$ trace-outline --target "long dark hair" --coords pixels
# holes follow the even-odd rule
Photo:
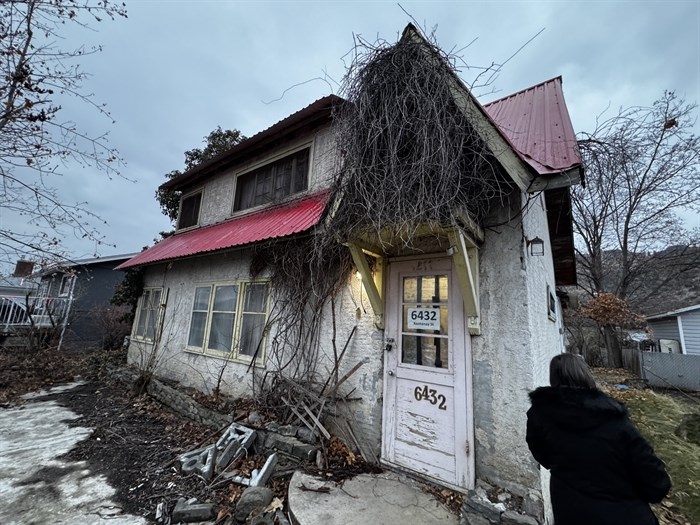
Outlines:
[[[565,353],[554,356],[550,363],[550,384],[554,387],[563,386],[596,389],[596,383],[587,365],[581,356]]]

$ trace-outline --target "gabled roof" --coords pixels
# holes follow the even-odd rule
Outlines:
[[[487,104],[484,107],[492,119],[508,138],[514,147],[526,161],[531,166],[541,175],[557,174],[582,167],[582,162],[575,134],[564,99],[561,76],[559,76]]]
[[[674,310],[669,312],[656,314],[646,317],[647,320],[653,320],[674,317],[678,316],[685,313],[690,312],[697,310],[700,310],[700,304],[698,304]]]
[[[173,234],[160,242],[117,267],[118,270],[217,251],[238,247],[260,241],[288,236],[309,230],[318,223],[328,201],[329,191],[326,190],[271,208],[253,212],[209,226]]]
[[[209,175],[231,166],[259,153],[281,137],[289,135],[303,128],[323,125],[331,120],[333,109],[339,105],[345,103],[344,99],[335,95],[329,95],[318,100],[278,122],[272,126],[244,140],[227,151],[164,183],[159,188],[164,189],[179,190],[186,186],[191,185],[205,178]]]
[[[502,118],[496,121],[490,111],[479,103],[461,78],[451,69],[447,67],[445,78],[452,91],[453,99],[457,106],[467,117],[487,147],[512,179],[522,191],[533,192],[568,186],[582,181],[581,159],[578,155],[578,163],[570,164],[564,159],[551,162],[563,152],[557,151],[550,158],[542,155],[545,151],[538,148],[525,148],[525,144],[515,145],[511,136],[523,134],[523,119]],[[552,97],[545,98],[541,108],[546,118],[535,129],[544,133],[545,137],[553,138],[561,134],[555,131],[557,127],[566,124],[573,134],[573,129],[563,99],[560,83],[558,100]],[[401,38],[423,44],[426,50],[438,61],[444,60],[413,24],[409,24],[404,30]],[[521,102],[528,99],[527,93],[530,89],[539,94],[536,86],[512,95],[518,103],[513,106],[518,110]],[[564,112],[558,111],[560,117],[559,122],[549,117],[555,113],[552,103],[561,103]],[[566,170],[557,169],[556,165],[567,165]],[[578,149],[575,141],[570,145],[577,153]],[[505,116],[509,117],[511,112],[506,110]],[[533,97],[538,100],[542,97]]]

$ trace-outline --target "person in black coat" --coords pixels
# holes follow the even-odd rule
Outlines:
[[[527,414],[527,442],[532,454],[539,464],[551,472],[550,489],[555,525],[655,525],[659,523],[648,504],[660,501],[669,493],[671,482],[664,465],[630,420],[623,405],[596,388],[595,382],[583,359],[573,354],[561,354],[554,357],[550,364],[550,387],[541,387],[530,393],[532,405]]]

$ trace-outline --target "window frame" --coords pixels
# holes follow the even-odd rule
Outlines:
[[[183,231],[198,227],[201,221],[201,214],[204,197],[204,188],[201,188],[182,195],[180,198],[178,214],[176,231]],[[180,225],[181,222],[184,203],[187,199],[196,197],[198,194],[200,197],[195,222],[190,225],[182,227]]]
[[[242,214],[274,204],[295,198],[308,192],[311,186],[311,179],[314,154],[314,140],[294,146],[266,159],[256,163],[236,173],[233,191],[232,210],[232,215]],[[251,174],[297,154],[304,150],[308,150],[308,154],[306,176],[306,184],[304,188],[296,192],[293,192],[278,198],[273,197],[270,201],[245,208],[240,208],[240,196],[239,192],[242,188],[240,182],[241,179]],[[274,194],[274,177],[273,179],[273,192]]]
[[[185,351],[201,355],[220,358],[225,360],[247,364],[253,363],[257,366],[264,366],[266,355],[266,345],[267,341],[271,291],[270,286],[270,281],[265,279],[251,280],[233,280],[197,283],[194,286],[194,291],[189,312],[189,318],[186,336]],[[236,286],[236,300],[230,348],[229,352],[209,348],[213,314],[219,311],[213,309],[216,289],[225,286]],[[241,331],[245,314],[250,315],[264,315],[261,347],[255,360],[252,355],[247,355],[240,352]],[[194,316],[193,312],[202,312],[202,310],[195,310],[197,289],[204,288],[209,289],[209,296],[203,330],[202,347],[189,345]],[[250,286],[264,284],[266,288],[264,311],[258,312],[245,312],[246,295]]]
[[[71,291],[72,282],[76,275],[73,274],[63,273],[59,285],[58,293],[58,297],[67,297],[70,295]]]
[[[145,287],[140,296],[132,328],[131,339],[137,341],[153,343],[157,340],[156,336],[159,332],[162,322],[162,310],[164,291],[162,287]],[[153,307],[147,310],[147,316],[144,325],[144,332],[140,336],[138,333],[141,316],[144,310],[144,304],[147,294],[151,297],[155,290],[160,292],[158,303]],[[148,333],[148,327],[153,315],[157,316],[153,325],[153,337],[145,337]]]
[[[556,322],[557,318],[557,305],[556,294],[553,292],[551,287],[547,284],[547,309],[548,317],[550,321]]]

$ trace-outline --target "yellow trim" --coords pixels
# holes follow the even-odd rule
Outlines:
[[[355,242],[346,243],[354,262],[362,278],[362,284],[366,292],[375,315],[375,324],[379,329],[383,329],[384,325],[384,308],[381,291],[383,283],[383,258],[377,254],[363,249]],[[374,275],[370,269],[365,254],[372,256],[377,260]]]
[[[251,356],[239,354],[237,343],[240,339],[240,332],[242,325],[242,316],[247,312],[243,310],[246,292],[249,285],[256,284],[267,284],[267,295],[265,299],[265,312],[255,312],[256,314],[265,316],[265,324],[268,320],[270,305],[270,280],[237,280],[233,281],[219,281],[208,283],[195,284],[195,296],[197,288],[210,288],[209,300],[207,307],[202,346],[198,347],[189,345],[189,337],[192,327],[192,315],[194,303],[193,295],[192,306],[189,310],[189,321],[186,335],[185,352],[211,357],[214,357],[244,364],[249,364],[253,361],[254,366],[264,366],[266,355],[266,346],[267,340],[266,331],[263,331],[263,338],[260,351],[254,361]],[[236,310],[234,312],[234,322],[232,331],[231,350],[227,352],[207,348],[211,327],[213,302],[216,288],[223,286],[237,286]]]
[[[451,244],[452,256],[458,282],[463,298],[468,330],[471,335],[480,335],[480,331],[479,274],[479,255],[478,248],[475,242],[464,234],[460,229],[454,228],[448,233]]]

